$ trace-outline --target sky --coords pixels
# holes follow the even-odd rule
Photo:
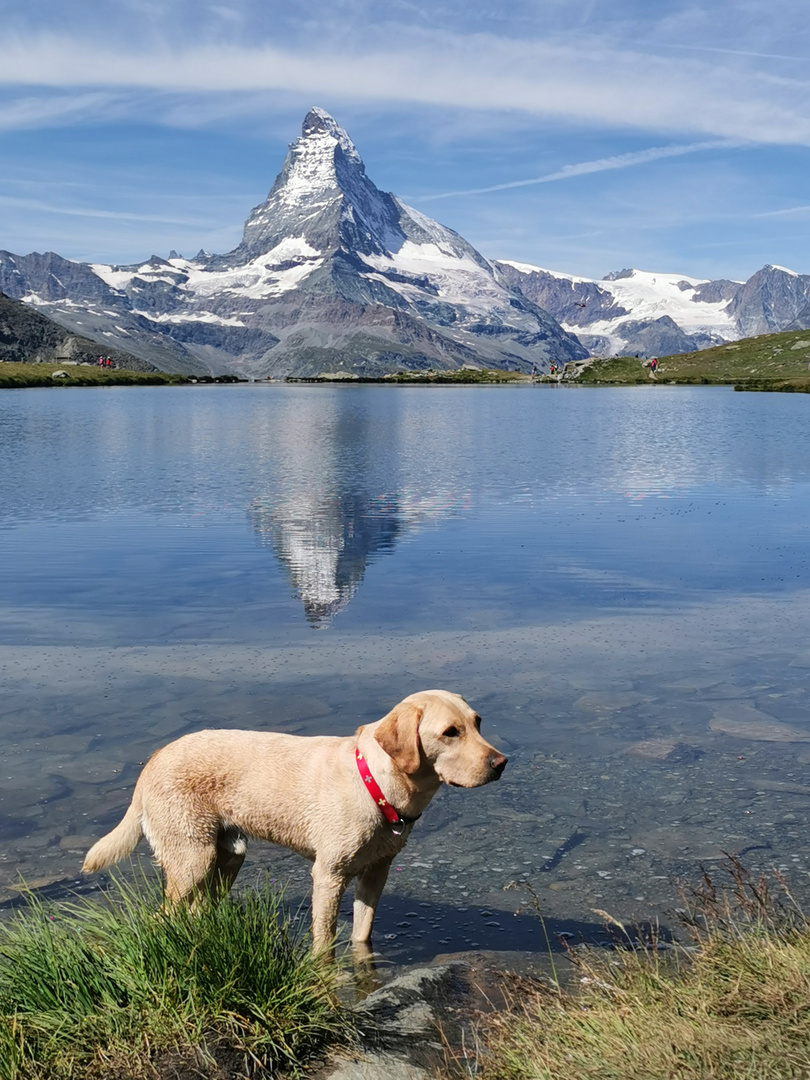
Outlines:
[[[810,22],[806,0],[387,0],[221,0],[26,0],[0,0],[0,248],[19,254],[50,249],[70,259],[125,264],[168,253],[225,252],[237,245],[247,213],[265,198],[308,109],[315,104],[329,111],[350,134],[375,184],[460,233],[488,258],[506,258],[593,278],[624,267],[742,281],[768,262],[810,274]]]

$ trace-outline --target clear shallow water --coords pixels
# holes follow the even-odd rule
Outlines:
[[[699,861],[715,866],[722,851],[745,851],[749,866],[787,866],[800,891],[807,881],[810,738],[808,711],[810,474],[808,402],[800,395],[749,395],[704,388],[605,389],[240,386],[17,391],[0,394],[0,902],[11,899],[19,875],[36,884],[75,876],[87,845],[119,820],[144,757],[170,738],[203,726],[270,727],[302,733],[348,733],[415,689],[441,685],[462,692],[484,715],[485,730],[511,757],[502,781],[476,792],[443,791],[420,822],[383,896],[376,944],[393,962],[468,948],[545,948],[541,930],[514,910],[525,897],[502,886],[525,879],[537,891],[551,927],[595,934],[594,906],[626,918],[667,912],[678,900],[674,877],[695,877]],[[298,857],[256,844],[244,879],[265,868],[305,896],[308,867]]]

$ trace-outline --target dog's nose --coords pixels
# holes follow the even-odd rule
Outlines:
[[[489,763],[492,769],[496,772],[497,776],[500,776],[506,766],[508,759],[503,755],[497,754],[490,758]]]

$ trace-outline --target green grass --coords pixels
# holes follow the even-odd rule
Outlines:
[[[336,1038],[346,1022],[334,1000],[335,970],[310,955],[308,942],[282,912],[278,896],[268,887],[191,912],[186,906],[164,912],[156,885],[145,884],[137,889],[119,884],[113,896],[50,906],[30,897],[30,905],[0,929],[0,1079],[7,1080],[48,1080],[153,1075],[217,1076],[217,1068],[245,1069],[260,1076],[280,1068],[292,1072]]]
[[[450,384],[489,384],[493,383],[530,382],[530,377],[521,372],[498,369],[481,369],[469,367],[464,367],[459,369],[445,370],[413,371],[399,371],[383,377],[383,381],[404,384],[413,383]]]
[[[594,362],[586,367],[576,381],[580,384],[625,385],[675,382],[689,384],[737,384],[742,389],[810,389],[810,330],[798,330],[740,340],[697,352],[659,358],[659,366],[655,381],[651,378],[644,362],[634,357],[618,357]]]
[[[528,985],[515,1012],[496,1015],[484,1033],[490,1053],[484,1060],[484,1080],[718,1080],[796,1080],[810,1076],[810,923],[787,896],[775,897],[765,879],[752,879],[731,859],[729,888],[721,891],[707,877],[693,895],[684,919],[692,934],[692,947],[659,952],[656,948],[627,947],[608,954],[572,949],[581,989],[569,993],[556,986]]]
[[[510,383],[532,383],[531,377],[521,372],[467,367],[439,370],[432,369],[400,370],[384,375],[362,375],[346,371],[349,376],[343,375],[334,376],[343,370],[339,368],[319,375],[305,376],[290,376],[287,381],[310,383],[330,383],[334,382],[347,383],[441,384],[458,385]]]
[[[616,357],[605,360],[596,360],[584,368],[576,380],[576,384],[607,385],[623,385],[646,384],[651,382],[648,370],[644,368],[642,360],[632,357]]]
[[[118,368],[104,368],[92,365],[69,365],[53,363],[31,363],[1,362],[0,367],[0,388],[23,388],[51,386],[154,385],[187,383],[188,376],[159,372],[141,372]],[[69,378],[53,379],[52,372],[62,370],[69,372]]]

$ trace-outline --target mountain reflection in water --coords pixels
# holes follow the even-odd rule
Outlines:
[[[341,492],[334,495],[305,495],[280,501],[268,496],[255,500],[248,509],[249,518],[262,543],[270,545],[285,568],[291,583],[302,602],[308,620],[316,627],[324,626],[332,617],[349,603],[363,578],[367,563],[378,554],[392,548],[405,523],[400,513],[396,496],[371,496],[350,492]]]
[[[427,483],[420,475],[418,487],[398,473],[397,463],[409,459],[413,442],[420,443],[420,432],[395,414],[382,418],[345,407],[345,400],[334,395],[292,395],[276,416],[272,434],[274,483],[269,491],[253,499],[247,507],[248,518],[261,543],[273,548],[312,626],[322,628],[353,599],[368,566],[383,553],[392,551],[397,541],[427,522],[454,515],[472,503],[469,489],[462,485]],[[380,419],[385,425],[385,442],[380,446]],[[401,486],[391,490],[392,471]]]
[[[409,492],[376,495],[346,490],[334,493],[320,492],[258,497],[248,506],[248,518],[261,543],[272,547],[303,606],[307,619],[314,627],[322,628],[351,601],[364,576],[366,567],[382,554],[393,550],[397,540],[414,531],[424,523],[453,515],[470,502],[469,493],[439,492],[427,496]]]

